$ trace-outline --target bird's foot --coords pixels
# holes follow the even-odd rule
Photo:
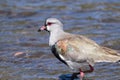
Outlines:
[[[85,72],[80,71],[80,80],[83,80],[85,74],[83,73]]]
[[[76,76],[80,73],[73,73],[71,79],[72,80],[78,79],[78,76]]]

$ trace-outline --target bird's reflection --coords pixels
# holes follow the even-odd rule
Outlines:
[[[59,80],[71,80],[72,74],[63,74],[59,76]],[[87,78],[89,77],[84,77],[83,80],[94,80],[96,79]],[[74,78],[74,80],[80,80],[79,76],[78,78]]]

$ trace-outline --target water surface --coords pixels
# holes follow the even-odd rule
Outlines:
[[[47,32],[43,32],[39,33],[37,32],[38,28],[44,24],[44,20],[49,17],[54,17],[58,18],[63,22],[65,27],[64,28],[65,30],[71,33],[77,34],[81,34],[90,38],[94,40],[99,44],[105,46],[115,49],[119,51],[120,49],[120,0],[66,0],[43,0],[45,1],[39,0],[0,0],[0,80],[58,80],[60,75],[73,73],[67,67],[56,59],[52,54],[48,46],[48,36],[49,36]],[[88,79],[97,80],[119,80],[120,78],[120,64],[116,63],[97,63],[95,66],[95,71],[92,73],[86,75]],[[20,57],[14,57],[14,53],[18,52],[20,52],[18,51],[28,53],[24,56]]]

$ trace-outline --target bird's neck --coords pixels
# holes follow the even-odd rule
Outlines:
[[[62,30],[58,29],[59,30],[52,31],[50,32],[49,45],[49,46],[53,46],[58,40],[62,39],[62,36],[66,33]]]

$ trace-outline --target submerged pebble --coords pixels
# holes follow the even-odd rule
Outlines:
[[[24,52],[18,52],[14,53],[14,56],[17,57],[22,57],[26,56],[26,53]]]

